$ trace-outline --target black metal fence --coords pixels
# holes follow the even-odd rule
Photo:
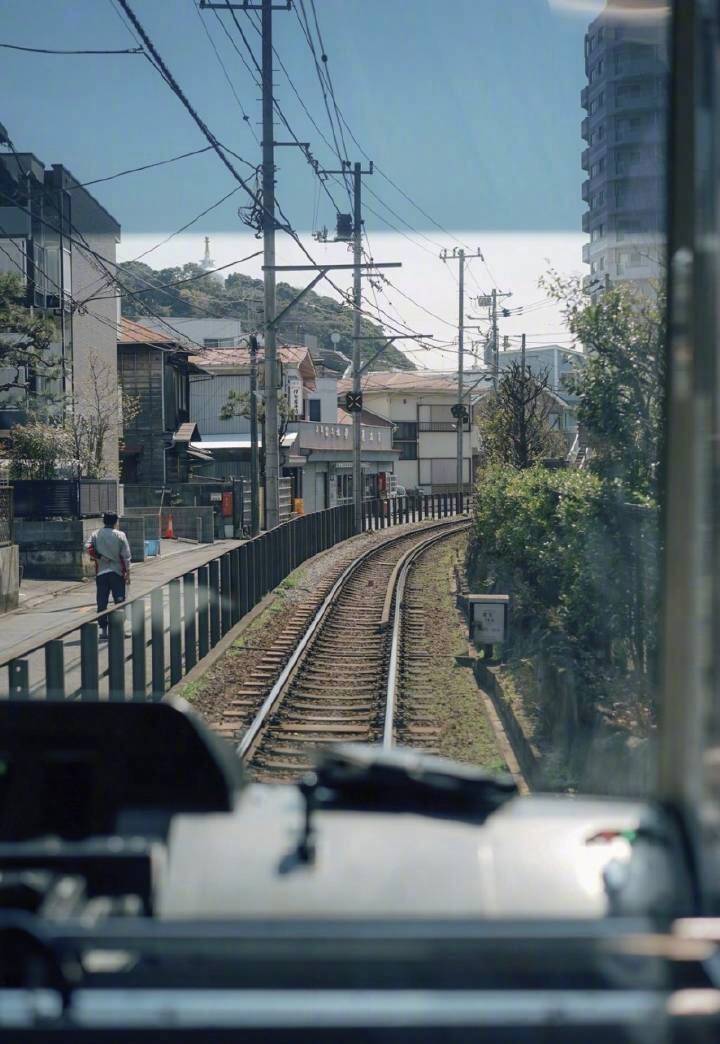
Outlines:
[[[8,697],[19,699],[37,698],[94,700],[159,699],[172,687],[178,684],[259,601],[304,561],[353,535],[353,505],[345,505],[294,518],[250,541],[226,551],[158,587],[71,628],[60,631],[41,642],[29,642],[0,664],[8,669]],[[441,518],[466,510],[470,499],[446,495],[367,502],[362,528],[369,531],[427,518]],[[107,617],[109,636],[107,644],[100,643],[99,622]],[[124,633],[127,622],[131,633]]]
[[[15,517],[27,519],[37,519],[99,517],[106,511],[117,511],[118,493],[117,481],[113,480],[82,478],[84,479],[14,480],[12,484],[14,491]]]
[[[447,493],[423,496],[419,495],[369,500],[363,502],[363,530],[380,529],[399,524],[421,521],[425,519],[446,517],[467,511],[470,499],[467,494]]]
[[[0,547],[13,543],[14,527],[14,509],[13,486],[0,486]]]

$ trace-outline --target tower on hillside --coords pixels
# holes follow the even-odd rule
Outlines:
[[[204,236],[205,246],[205,252],[203,260],[200,263],[200,267],[207,272],[212,273],[211,277],[214,281],[222,283],[224,282],[223,277],[220,273],[212,272],[215,267],[215,263],[210,254],[210,240],[209,236]]]

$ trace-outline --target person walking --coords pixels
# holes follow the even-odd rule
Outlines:
[[[103,527],[93,532],[86,547],[96,566],[96,584],[97,610],[99,614],[107,609],[111,593],[115,604],[125,601],[126,587],[130,582],[131,553],[126,534],[116,529],[118,518],[117,513],[107,512],[103,516]],[[108,616],[99,620],[100,637],[108,638]]]

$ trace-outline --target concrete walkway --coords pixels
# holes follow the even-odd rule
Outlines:
[[[28,582],[24,585],[27,601],[19,609],[0,617],[0,662],[25,655],[29,647],[43,642],[70,628],[77,627],[96,614],[95,585],[93,580],[69,585],[65,582],[45,583],[35,580],[30,591]],[[169,555],[163,548],[160,556],[134,566],[128,597],[134,598],[166,583],[171,579],[206,563],[220,554],[242,544],[240,540],[223,540],[201,545],[172,542]],[[80,685],[79,664],[79,630],[64,639],[65,654],[66,694],[70,693]],[[40,651],[27,656],[31,696],[43,696],[41,689],[44,683],[44,654]],[[7,698],[9,685],[7,668],[0,670],[0,698]],[[101,672],[106,669],[107,647],[104,642],[101,648]],[[149,633],[149,599],[147,599],[146,616]]]

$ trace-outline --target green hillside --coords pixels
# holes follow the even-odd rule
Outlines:
[[[143,315],[231,317],[240,319],[248,331],[261,330],[263,321],[263,285],[261,281],[238,273],[231,274],[222,282],[206,276],[166,290],[148,289],[148,283],[158,286],[202,275],[202,267],[193,263],[157,270],[141,262],[128,262],[120,266],[120,279],[130,290],[143,292],[141,297],[124,296],[122,302],[123,315],[141,321]],[[352,312],[351,307],[311,291],[292,311],[287,321],[280,324],[279,336],[282,343],[301,343],[305,335],[317,336],[319,347],[338,350],[351,357],[352,351]],[[416,369],[410,359],[392,345],[383,354],[373,368],[391,368]],[[297,290],[286,283],[277,283],[277,306],[278,312],[296,296]],[[382,327],[363,318],[361,332],[363,336],[383,336]],[[361,354],[365,360],[379,348],[379,341],[362,341]],[[341,339],[334,345],[330,336],[336,332]]]

